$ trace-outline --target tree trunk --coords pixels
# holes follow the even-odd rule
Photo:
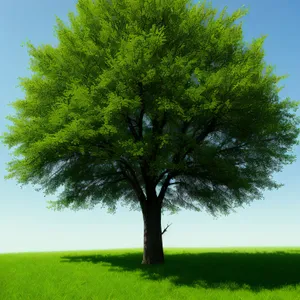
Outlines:
[[[158,203],[157,199],[150,199],[152,200],[147,199],[146,204],[143,209],[144,229],[144,248],[143,259],[142,264],[164,264],[164,256],[162,239],[161,220],[161,208]]]

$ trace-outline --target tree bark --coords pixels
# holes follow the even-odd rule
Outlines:
[[[147,199],[147,200],[143,208],[144,230],[144,250],[142,264],[164,264],[164,256],[162,239],[161,220],[161,206],[159,203],[158,199]]]

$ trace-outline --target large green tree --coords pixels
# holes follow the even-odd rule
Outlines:
[[[161,221],[162,211],[177,212],[180,207],[198,210],[205,208],[213,215],[227,214],[235,208],[256,199],[262,198],[261,190],[277,188],[283,186],[271,180],[272,172],[281,170],[283,165],[296,160],[288,151],[297,143],[299,119],[290,110],[296,111],[299,102],[279,99],[277,83],[286,76],[279,77],[273,74],[273,69],[264,62],[263,36],[248,44],[243,43],[242,25],[235,22],[248,12],[243,7],[229,16],[224,8],[219,17],[210,3],[193,4],[186,0],[79,0],[77,4],[78,14],[69,13],[70,26],[57,19],[56,31],[59,42],[57,47],[46,45],[35,47],[28,42],[33,76],[19,79],[27,96],[12,103],[18,115],[6,117],[14,123],[1,138],[10,147],[19,146],[14,151],[15,156],[24,156],[8,163],[9,174],[5,178],[16,178],[20,184],[39,184],[46,194],[52,194],[61,186],[65,187],[58,201],[51,201],[50,208],[59,209],[69,207],[73,209],[92,208],[98,203],[103,203],[114,213],[118,200],[142,211],[144,223],[144,252],[142,264],[164,263]]]

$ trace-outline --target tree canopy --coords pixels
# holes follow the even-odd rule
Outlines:
[[[277,83],[287,76],[275,76],[272,67],[265,63],[263,45],[266,35],[246,44],[243,40],[242,23],[235,23],[249,11],[243,7],[229,16],[225,8],[216,19],[217,10],[205,2],[193,6],[191,1],[181,0],[150,1],[142,0],[78,0],[77,15],[69,13],[70,26],[65,24],[57,17],[56,35],[59,42],[57,46],[27,44],[31,58],[30,66],[33,74],[30,78],[19,78],[26,96],[11,103],[18,114],[6,117],[14,123],[1,138],[11,148],[15,146],[14,155],[24,157],[9,162],[7,179],[14,177],[22,184],[40,185],[46,194],[52,194],[61,186],[65,187],[57,201],[51,201],[50,208],[57,209],[68,207],[72,209],[92,208],[100,202],[114,212],[119,201],[136,209],[141,209],[141,204],[153,198],[158,199],[163,210],[175,212],[182,208],[198,210],[205,208],[214,216],[218,213],[227,214],[243,204],[262,197],[262,190],[282,187],[272,179],[271,173],[280,171],[283,165],[294,162],[296,157],[287,153],[297,142],[299,119],[290,110],[296,111],[299,103],[288,99],[280,100]]]

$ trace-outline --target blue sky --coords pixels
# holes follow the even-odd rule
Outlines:
[[[58,212],[47,209],[47,200],[55,200],[59,193],[44,197],[43,191],[37,192],[32,184],[22,187],[14,180],[4,180],[6,164],[12,158],[7,147],[0,143],[0,253],[36,251],[79,250],[89,249],[141,248],[143,244],[143,221],[141,212],[131,211],[127,208],[120,206],[115,215],[108,214],[106,209],[99,205],[92,210],[73,211],[68,209]],[[286,185],[278,190],[264,192],[265,200],[258,200],[228,216],[222,216],[217,219],[206,213],[183,210],[175,215],[163,214],[162,225],[173,224],[164,235],[164,247],[220,247],[251,246],[300,246],[300,206],[299,195],[300,163],[298,159],[294,164],[285,166],[281,173],[274,174],[274,180]],[[1,134],[8,129],[4,126],[11,123],[4,118],[9,114],[14,114],[14,110],[6,105],[18,98],[23,98],[24,94],[18,87],[18,77],[30,76],[29,59],[26,47],[20,47],[28,38],[34,45],[47,44],[56,45],[57,41],[53,34],[56,15],[66,22],[68,11],[75,11],[76,0],[43,0],[0,1],[0,36],[2,43],[0,50],[1,69],[0,78],[0,130]],[[280,82],[286,87],[279,93],[282,98],[289,97],[294,100],[299,100],[300,62],[299,58],[300,42],[299,36],[300,20],[298,13],[300,9],[300,1],[268,0],[261,1],[253,0],[215,0],[212,5],[220,10],[227,5],[229,14],[244,5],[250,8],[248,15],[243,18],[244,38],[247,43],[264,34],[268,35],[264,45],[266,62],[276,66],[275,73],[281,75],[289,73],[290,77]],[[296,145],[294,152],[299,158],[300,150]]]

